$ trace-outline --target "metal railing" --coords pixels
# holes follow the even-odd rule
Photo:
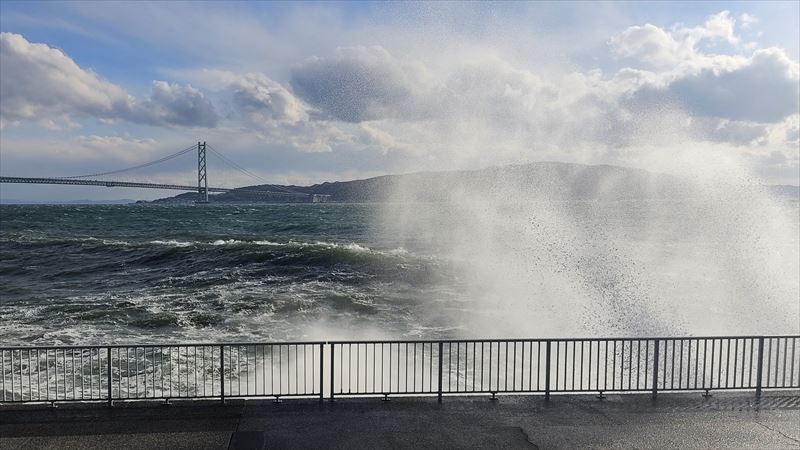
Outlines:
[[[0,348],[0,402],[41,402],[102,400],[110,403],[115,400],[205,398],[262,397],[322,396],[322,368],[323,342],[294,342],[290,343],[263,343],[113,346],[45,347],[16,347]]]
[[[405,395],[444,395],[465,394],[538,393],[547,396],[558,393],[603,392],[652,392],[671,391],[754,390],[759,396],[762,389],[800,389],[800,336],[742,336],[732,337],[436,340],[299,342],[167,345],[43,347],[0,347],[0,403],[79,401],[105,401],[111,404],[114,400],[203,398],[304,397],[376,396]]]

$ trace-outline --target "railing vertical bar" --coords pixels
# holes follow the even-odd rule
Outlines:
[[[645,353],[644,358],[645,366],[645,370],[643,378],[643,386],[642,390],[646,390],[647,388],[648,375],[650,363],[649,364],[650,358],[649,360],[650,354],[650,340],[646,338],[645,343]]]
[[[585,390],[584,385],[584,348],[584,340],[580,340],[580,356],[579,361],[580,359],[579,378],[580,379],[579,388],[581,390]]]
[[[41,366],[40,349],[36,348],[36,363],[37,391],[37,401],[41,400]],[[5,364],[4,359],[5,351],[0,351],[3,356],[2,370],[3,372],[2,377],[3,375],[3,400],[5,400]]]
[[[792,338],[792,350],[791,354],[790,373],[790,386],[794,388],[794,377],[795,361],[796,343],[798,339],[798,338],[794,337],[796,338]]]
[[[718,356],[718,367],[717,365],[718,375],[717,380],[718,388],[722,388],[722,369],[723,363],[722,359],[723,349],[723,339],[721,338],[720,337],[719,342],[720,342]]]
[[[528,341],[528,391],[533,391],[533,341]],[[538,345],[537,343],[536,353],[538,356],[539,352]],[[537,382],[537,389],[539,387]]]
[[[766,381],[765,386],[770,387],[771,364],[772,356],[773,342],[772,338],[768,338],[767,343],[769,345],[769,349],[767,351],[767,356]],[[763,377],[762,380],[763,382]]]
[[[497,341],[496,363],[496,372],[495,376],[496,382],[496,391],[500,391],[500,363],[501,347],[501,343]]]
[[[335,348],[336,344],[331,343],[330,346],[330,394],[329,398],[331,402],[334,401],[334,396],[335,384],[334,380],[335,374]]]
[[[491,342],[489,342],[489,389],[491,392],[492,388],[492,346],[495,345]],[[482,377],[483,373],[481,373]]]
[[[546,351],[545,362],[546,366],[545,373],[545,399],[549,401],[550,395],[550,375],[551,345],[551,341],[547,339],[546,344]]]
[[[409,356],[410,358],[409,349],[409,343],[407,342],[405,346],[405,361],[404,359],[405,365],[405,392],[409,392],[408,388],[408,384],[409,380],[412,377],[409,377],[409,370],[411,369],[412,365],[413,364],[409,364]],[[413,384],[412,386],[412,391],[413,389]]]
[[[460,376],[460,347],[461,347],[460,343],[456,343],[457,350],[456,371],[456,392],[459,392]]]
[[[401,367],[400,360],[401,352],[400,343],[398,343],[397,346],[398,347],[397,352],[397,392],[401,392],[400,381],[401,378],[400,373]]]
[[[772,338],[770,344],[770,354],[772,351],[773,341],[776,348],[775,349],[775,360],[774,377],[774,381],[770,387],[777,387],[777,381],[779,369],[779,365],[780,343],[780,338]]]
[[[709,379],[709,388],[713,388],[714,386],[714,365],[715,361],[714,359],[716,347],[716,339],[711,338],[711,344],[712,342],[711,351],[711,359],[710,357],[711,363],[711,364],[709,372],[710,381]]]
[[[274,345],[270,344],[269,346],[270,352],[270,394],[275,394],[275,375],[274,352]]]
[[[224,355],[224,345],[219,345],[220,363],[220,398],[222,403],[225,404],[225,366],[224,364],[225,360]]]
[[[691,339],[687,339],[687,351],[686,366],[687,370],[686,375],[686,389],[690,389],[691,373],[691,365],[692,347],[692,343]]]
[[[758,361],[756,385],[756,396],[759,397],[761,396],[762,386],[763,362],[764,352],[764,337],[759,337],[758,350]]]
[[[112,395],[112,369],[111,348],[106,346],[107,354],[107,395],[108,407],[112,406],[113,402]]]
[[[509,351],[508,346],[509,348],[509,343],[507,340],[505,343],[505,357],[504,378],[504,390],[508,390],[508,365]],[[565,368],[566,370],[566,365]]]
[[[541,377],[542,373],[541,366],[542,341],[540,339],[537,343],[537,355],[536,378],[536,390],[541,392]]]
[[[641,340],[637,340],[637,354],[636,377],[636,390],[639,390],[640,386],[640,376],[641,372],[640,368],[641,362]]]
[[[747,340],[743,338],[741,340],[742,344],[741,345],[741,353],[740,376],[740,387],[743,388],[747,387],[745,384],[745,369],[746,365],[747,345]]]
[[[632,354],[633,342],[634,341],[630,340],[628,341],[629,347],[628,369],[628,390],[632,389],[631,388],[632,382],[632,373],[633,367],[632,363],[633,361]]]
[[[683,363],[684,343],[684,339],[680,339],[680,349],[679,364],[678,385],[678,389],[682,388]]]
[[[557,391],[559,390],[559,379],[560,357],[560,341],[555,341],[556,345],[555,354],[555,377],[554,390]]]
[[[781,346],[780,347],[781,338],[774,338],[775,345],[776,347],[775,352],[775,356],[774,381],[771,387],[778,387],[778,375],[780,371],[779,368],[780,361],[779,361]]]
[[[413,349],[412,356],[412,392],[417,393],[422,392],[422,387],[418,391],[416,382],[417,380],[417,353],[418,343],[414,342],[416,343],[412,343],[412,351]]]
[[[588,373],[587,386],[587,390],[591,390],[592,372],[592,345],[593,341],[588,341],[589,346],[588,353]],[[600,345],[599,340],[597,343],[598,349]],[[608,355],[606,351],[606,360]],[[606,343],[606,349],[607,347],[607,341]],[[595,386],[598,388],[600,386]],[[598,351],[599,356],[599,350]]]
[[[438,360],[438,391],[437,400],[440,404],[442,401],[442,388],[443,366],[443,343],[440,341],[438,344],[439,357]]]
[[[197,359],[198,347],[197,345],[193,346],[193,357],[194,363],[193,367],[194,375],[194,387],[193,385],[194,392],[194,396],[197,396],[199,392],[198,385],[197,363]]]
[[[32,391],[33,393],[32,386],[32,367],[31,361],[30,350],[29,348],[26,352],[28,372],[28,399],[32,401]],[[65,358],[65,379],[66,377],[66,356]],[[66,399],[66,387],[65,389],[65,401]],[[66,384],[66,378],[65,380],[65,386]],[[23,393],[24,395],[24,390]]]
[[[433,394],[433,343],[429,343],[429,348],[430,352],[429,357],[429,392]],[[423,346],[423,351],[424,349],[424,344]]]
[[[477,350],[475,344],[475,342],[472,342],[472,386],[471,390],[475,392],[475,371],[477,363],[478,362],[476,358],[477,354]]]
[[[612,358],[612,368],[611,372],[612,378],[612,390],[616,390],[616,371],[617,349],[617,340],[613,340],[612,344],[612,352],[613,350]],[[606,339],[605,343],[606,349],[606,357],[607,359],[608,342]],[[598,348],[599,346],[599,340],[598,342]],[[607,366],[607,360],[605,365]],[[606,369],[607,372],[607,367]]]
[[[660,342],[659,339],[654,339],[654,350],[653,367],[652,396],[654,399],[657,397],[659,372],[658,373],[659,351],[659,346]]]
[[[676,340],[672,339],[670,340],[671,354],[670,377],[670,389],[674,389],[675,379],[675,356],[676,344]]]
[[[76,386],[75,365],[75,354],[74,356],[75,349],[70,349],[71,374],[72,382],[72,400],[76,400],[76,391],[75,384]],[[30,354],[31,350],[28,350],[29,356],[29,384],[31,384],[30,370],[31,370]],[[32,398],[33,391],[31,388],[31,400]]]
[[[731,360],[730,356],[731,338],[726,339],[727,343],[725,371],[725,383],[726,381],[725,387],[728,388],[730,384],[730,368]]]
[[[739,339],[735,337],[734,342],[734,349],[733,372],[733,388],[739,387],[736,381],[736,375],[738,371],[739,349]]]
[[[387,372],[388,378],[387,382],[388,384],[388,389],[383,391],[386,392],[391,392],[392,388],[392,345],[393,344],[389,343],[388,368]],[[382,357],[384,352],[382,347]]]
[[[571,375],[571,390],[575,392],[575,370],[576,348],[576,341],[572,341],[572,365],[571,370],[572,368]]]
[[[323,389],[324,383],[324,348],[325,344],[320,342],[319,347],[319,399],[320,403],[324,402],[324,387]]]
[[[782,376],[781,387],[786,387],[786,368],[788,348],[788,338],[784,338],[783,366],[782,371],[781,370]]]

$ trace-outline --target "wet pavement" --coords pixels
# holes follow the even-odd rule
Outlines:
[[[64,404],[55,409],[30,405],[0,408],[0,449],[52,448],[65,449],[109,448],[120,449],[155,448],[222,449],[299,448],[719,448],[800,448],[800,391],[767,393],[759,400],[751,393],[720,393],[705,399],[699,393],[661,394],[656,402],[647,395],[609,395],[602,401],[590,395],[559,395],[546,402],[541,396],[504,396],[492,402],[486,396],[448,397],[440,404],[433,398],[395,398],[385,403],[376,398],[339,399],[334,403],[305,400],[287,400],[277,405],[267,400],[229,401],[224,407],[217,402],[190,401],[163,407],[153,402],[119,404],[110,409],[97,404]]]

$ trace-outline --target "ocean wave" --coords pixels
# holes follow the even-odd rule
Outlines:
[[[149,241],[150,244],[159,245],[178,247],[188,247],[194,245],[192,242],[185,242],[174,240],[156,240],[152,241]]]
[[[390,249],[375,249],[359,243],[353,242],[301,241],[291,240],[284,242],[260,239],[248,240],[237,239],[193,240],[161,239],[139,242],[90,236],[69,238],[40,236],[21,235],[3,239],[2,241],[24,244],[32,244],[41,246],[54,245],[84,244],[89,243],[99,246],[108,246],[139,247],[152,245],[183,248],[208,246],[217,247],[241,247],[256,246],[279,247],[302,249],[311,249],[344,251],[356,253],[363,253],[382,254],[394,256],[404,256],[409,255],[409,251],[401,247]]]
[[[383,250],[374,249],[355,242],[346,243],[319,241],[307,242],[290,240],[286,242],[279,242],[267,240],[218,239],[211,241],[189,241],[167,240],[159,240],[149,241],[149,244],[184,248],[195,246],[232,247],[266,246],[269,247],[282,247],[300,249],[341,250],[356,253],[366,253],[381,254],[395,256],[401,256],[410,255],[407,249],[401,247]]]

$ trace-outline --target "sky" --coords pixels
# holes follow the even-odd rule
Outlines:
[[[746,173],[750,182],[800,185],[800,2],[584,2],[436,3],[34,2],[2,1],[0,13],[0,174],[8,176],[74,176],[139,165],[203,141],[257,176],[251,177],[228,167],[213,155],[209,157],[209,185],[231,187],[264,183],[304,184],[424,170],[466,169],[540,161],[609,164],[686,174]],[[175,194],[161,191],[57,186],[31,186],[0,184],[0,199],[43,200],[153,198]],[[197,163],[189,153],[166,164],[130,173],[123,180],[195,184]]]

